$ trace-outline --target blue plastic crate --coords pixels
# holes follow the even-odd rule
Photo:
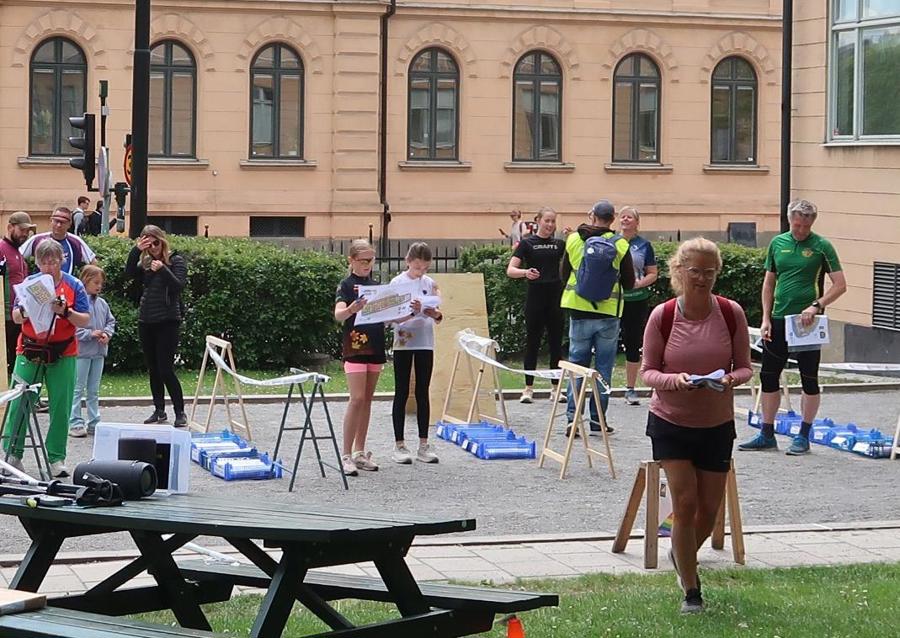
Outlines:
[[[256,457],[248,458],[217,458],[212,461],[210,468],[212,474],[227,481],[240,480],[264,480],[282,478],[283,473],[281,464],[277,462],[273,463],[268,454],[262,454]]]
[[[471,428],[477,428],[496,427],[482,421],[470,423],[452,423],[439,420],[436,424],[436,433],[439,438],[456,443],[458,439],[458,432]]]
[[[876,429],[872,429],[867,432],[859,433],[855,438],[854,444],[850,449],[853,453],[872,458],[889,458],[893,445],[893,437],[886,436],[880,431]]]
[[[222,451],[250,447],[247,441],[237,435],[226,430],[215,433],[211,433],[193,434],[191,438],[191,460],[196,463],[201,464],[201,455],[203,451]]]
[[[536,458],[536,446],[535,442],[529,442],[523,436],[513,440],[491,440],[472,442],[469,451],[477,457],[484,460],[505,459],[532,459]]]

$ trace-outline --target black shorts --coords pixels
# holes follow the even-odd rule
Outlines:
[[[803,393],[809,395],[817,395],[821,392],[818,383],[818,374],[821,355],[821,350],[789,352],[786,340],[785,318],[772,318],[771,340],[762,342],[763,349],[760,379],[763,392],[778,392],[780,388],[780,377],[789,357],[796,360],[800,374]]]
[[[689,460],[697,469],[713,472],[728,472],[730,468],[734,441],[736,434],[734,420],[709,428],[685,427],[671,423],[650,412],[648,418],[646,433],[652,440],[653,459],[657,461],[672,460]]]

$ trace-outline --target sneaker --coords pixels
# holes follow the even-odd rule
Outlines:
[[[688,614],[699,613],[703,611],[704,606],[700,588],[694,588],[687,591],[681,606],[681,613]]]
[[[352,460],[350,455],[342,455],[341,461],[342,469],[345,475],[350,476],[357,476],[358,472],[357,467],[354,461]]]
[[[39,400],[35,407],[35,412],[40,413],[49,413],[49,403],[44,400]]]
[[[412,455],[404,443],[400,445],[395,447],[392,453],[392,460],[398,464],[412,464]]]
[[[628,405],[640,405],[640,402],[638,394],[634,389],[627,389],[624,395],[624,399]]]
[[[377,463],[373,459],[371,451],[364,452],[358,451],[353,453],[352,458],[352,462],[355,464],[356,468],[367,471],[378,471],[379,467]]]
[[[426,463],[438,463],[440,458],[432,451],[432,447],[429,443],[424,445],[420,445],[417,451],[416,459],[421,462]]]
[[[163,423],[167,421],[167,414],[163,411],[159,410],[155,410],[148,418],[143,421],[144,424]]]
[[[564,391],[560,396],[558,400],[558,403],[565,404],[568,402],[567,394]]]
[[[529,404],[533,403],[533,387],[526,387],[522,392],[519,401],[523,404]]]
[[[23,461],[21,457],[11,455],[6,461],[6,463],[20,472],[24,472],[24,466]],[[12,474],[4,469],[2,473],[5,476]]]
[[[174,427],[187,427],[187,418],[185,412],[176,413],[176,417],[174,423],[173,422]]]
[[[76,426],[69,429],[68,436],[74,438],[85,438],[87,435],[87,429],[83,426]]]
[[[65,464],[65,460],[61,460],[54,462],[50,463],[50,470],[51,476],[55,478],[59,478],[68,477],[69,473],[68,469]]]
[[[745,442],[738,445],[738,450],[745,451],[778,450],[777,442],[774,436],[768,437],[760,432],[753,438]]]
[[[798,434],[793,439],[791,444],[786,452],[787,455],[798,456],[808,454],[810,451],[810,444],[808,438]]]

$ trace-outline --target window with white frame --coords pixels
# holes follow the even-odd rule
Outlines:
[[[836,141],[873,140],[900,141],[900,110],[896,106],[896,96],[900,94],[900,3],[896,0],[832,0],[831,29],[831,48],[829,64],[830,105],[829,112],[829,139]]]

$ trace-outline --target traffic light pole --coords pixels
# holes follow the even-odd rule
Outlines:
[[[133,65],[132,118],[132,133],[133,155],[130,212],[131,216],[129,232],[130,238],[137,238],[146,223],[148,193],[147,189],[148,177],[149,102],[150,82],[150,28],[151,0],[135,0],[135,41]]]

